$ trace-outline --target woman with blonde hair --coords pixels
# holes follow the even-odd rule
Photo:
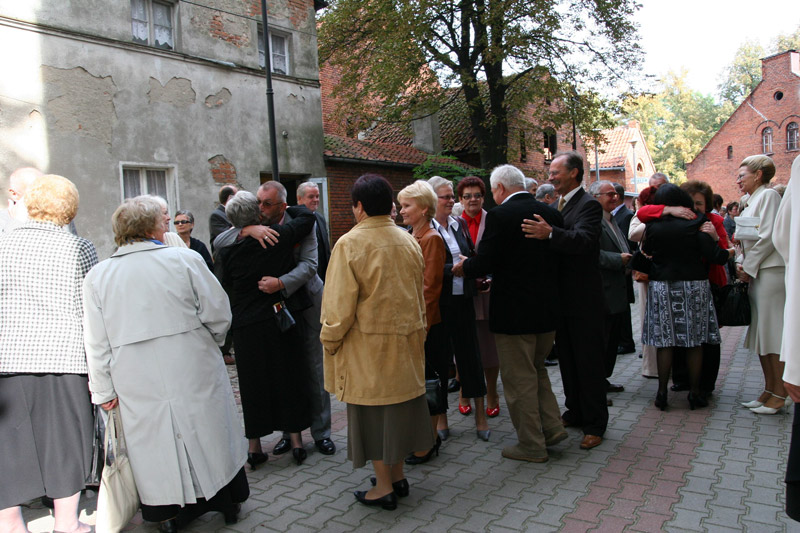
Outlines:
[[[73,235],[66,228],[77,212],[80,197],[74,184],[62,176],[47,175],[37,178],[25,192],[28,220],[0,238],[0,348],[0,480],[0,532],[27,532],[18,504],[46,495],[54,500],[54,531],[87,533],[91,527],[78,521],[79,498],[89,473],[92,450],[92,409],[87,389],[87,363],[83,340],[81,290],[84,277],[97,262],[95,247],[87,240]]]
[[[400,191],[398,195],[404,225],[410,226],[410,231],[421,248],[424,262],[423,290],[426,308],[425,375],[426,380],[439,379],[441,393],[439,397],[441,405],[434,407],[429,405],[433,428],[435,431],[439,416],[446,412],[447,404],[446,390],[449,363],[448,358],[446,332],[441,321],[439,302],[444,274],[445,254],[444,241],[433,227],[431,222],[435,214],[437,199],[432,187],[425,181],[419,180]],[[427,462],[438,450],[441,444],[441,438],[437,436],[436,444],[429,450],[415,452],[407,458],[413,464]]]
[[[754,155],[743,159],[737,174],[737,182],[744,193],[749,194],[745,209],[741,212],[734,238],[741,243],[743,254],[737,260],[737,276],[741,281],[749,282],[749,295],[751,306],[751,320],[744,346],[757,353],[765,378],[765,389],[757,399],[741,404],[758,414],[775,414],[790,402],[783,383],[784,364],[779,358],[783,328],[786,293],[785,280],[785,263],[775,248],[772,239],[773,228],[781,199],[779,193],[767,186],[775,173],[775,165],[770,157],[762,155]],[[744,235],[742,221],[747,217],[758,217],[757,236]]]

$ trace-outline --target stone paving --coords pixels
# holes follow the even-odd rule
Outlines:
[[[248,473],[252,493],[235,525],[225,526],[221,514],[207,513],[182,532],[360,531],[427,532],[527,531],[606,532],[752,531],[757,532],[800,531],[800,526],[784,515],[784,478],[793,410],[773,416],[756,415],[738,405],[757,396],[764,386],[757,358],[742,348],[745,328],[724,328],[720,376],[712,407],[689,411],[685,393],[670,393],[670,408],[664,413],[652,406],[657,381],[641,377],[641,361],[634,353],[619,357],[612,382],[624,384],[626,392],[611,394],[610,421],[603,445],[589,451],[579,450],[581,432],[570,428],[570,438],[552,449],[549,462],[540,465],[501,459],[501,448],[515,442],[514,432],[501,399],[501,416],[491,420],[491,442],[483,442],[475,436],[474,417],[463,417],[456,411],[457,396],[450,394],[450,438],[442,446],[440,455],[425,465],[405,468],[412,492],[393,512],[358,505],[351,492],[369,487],[370,467],[354,470],[346,459],[346,421],[344,404],[333,401],[333,438],[339,448],[335,456],[323,456],[314,449],[307,431],[303,437],[310,455],[304,464],[296,467],[289,455],[270,457],[269,462]],[[25,507],[24,514],[32,533],[50,531],[54,520],[37,501]],[[94,524],[95,495],[90,492],[82,498],[82,520]],[[158,530],[137,516],[125,531],[144,533]],[[559,402],[563,405],[561,381],[557,366],[549,370]],[[264,451],[271,451],[279,436],[275,434],[263,439]]]

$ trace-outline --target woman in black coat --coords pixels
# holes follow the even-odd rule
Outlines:
[[[722,250],[708,234],[701,232],[700,228],[706,220],[704,213],[697,213],[697,219],[689,220],[668,216],[647,223],[642,251],[653,258],[650,272],[642,342],[657,347],[657,358],[659,385],[655,405],[664,411],[667,405],[667,387],[671,369],[673,347],[686,347],[691,391],[688,398],[691,409],[709,404],[699,393],[699,379],[702,362],[702,343],[719,344],[721,339],[708,281],[708,268],[703,259],[715,264],[725,264],[734,250]],[[692,197],[675,185],[667,184],[659,188],[654,203],[667,206],[694,207]]]
[[[287,328],[281,325],[281,317],[288,311],[280,309],[285,303],[280,292],[268,294],[259,290],[258,281],[264,276],[281,276],[295,267],[293,248],[314,228],[315,220],[313,213],[301,205],[287,210],[293,219],[286,224],[272,226],[279,234],[278,244],[264,248],[256,239],[246,237],[218,251],[222,285],[229,294],[232,310],[232,327],[246,435],[250,442],[248,461],[253,467],[268,460],[261,447],[260,437],[279,430],[290,432],[294,460],[300,465],[306,457],[300,433],[310,426],[310,395],[308,369],[300,356],[302,349],[302,336],[297,325]],[[260,214],[257,198],[251,193],[241,190],[226,204],[226,212],[232,224],[239,228],[260,223]],[[298,304],[292,309],[300,309],[302,305]],[[310,299],[304,307],[310,306]]]

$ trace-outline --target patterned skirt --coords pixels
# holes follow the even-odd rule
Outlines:
[[[719,344],[721,341],[718,324],[708,280],[692,281],[656,281],[650,280],[648,288],[642,338],[643,344],[659,347],[694,347],[703,344]]]

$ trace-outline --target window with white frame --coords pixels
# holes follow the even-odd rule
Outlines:
[[[276,32],[270,29],[268,33],[269,39],[269,45],[271,53],[271,72],[286,75],[290,74],[289,61],[290,63],[289,44],[289,35]],[[258,25],[258,40],[259,66],[263,68],[265,65],[265,58],[263,46],[263,29],[262,25]]]
[[[148,45],[167,50],[174,50],[173,17],[173,7],[171,3],[154,0],[131,0],[132,33],[134,42]]]
[[[122,167],[122,200],[145,194],[149,194],[162,197],[166,200],[169,206],[169,212],[174,213],[178,207],[174,187],[173,173],[171,169],[166,168],[135,166],[128,166],[126,165]]]
[[[772,128],[768,127],[762,130],[762,153],[767,154],[773,153],[773,132]]]
[[[800,140],[798,124],[796,122],[792,122],[787,125],[786,131],[787,133],[787,150],[798,150],[800,147]]]

